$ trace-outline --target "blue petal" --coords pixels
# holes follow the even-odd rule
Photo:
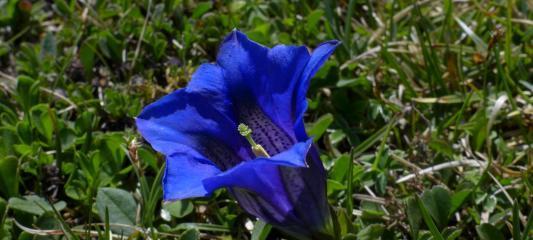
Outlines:
[[[229,104],[227,101],[227,87],[223,75],[222,69],[216,64],[207,63],[201,65],[195,72],[191,80],[187,86],[187,91],[192,92],[199,93],[205,96],[208,96],[212,102],[218,102],[224,104]]]
[[[182,89],[174,92],[147,106],[136,119],[137,126],[142,135],[152,146],[156,150],[167,156],[174,154],[180,149],[179,144],[189,146],[217,165],[222,169],[227,169],[252,156],[249,148],[243,137],[238,134],[237,126],[224,103],[211,96],[201,92],[187,91]]]
[[[183,151],[181,151],[174,153],[166,158],[166,162],[165,173],[163,179],[163,200],[168,201],[196,197],[201,197],[209,195],[211,193],[204,188],[202,181],[207,178],[212,177],[220,173],[220,170],[208,160],[193,150],[183,146]]]
[[[321,44],[310,54],[305,46],[292,46],[278,45],[270,49],[250,40],[242,33],[234,30],[222,43],[217,59],[217,64],[222,68],[223,76],[227,85],[226,89],[228,96],[232,99],[237,121],[252,125],[259,123],[264,128],[255,133],[255,137],[264,139],[264,147],[273,155],[287,149],[287,145],[307,139],[302,120],[307,105],[305,97],[311,78],[332,53],[339,43],[338,41],[329,41]],[[249,126],[255,131],[259,127]]]
[[[306,160],[307,155],[312,145],[312,139],[308,139],[304,142],[295,143],[291,148],[286,151],[280,153],[269,158],[257,158],[253,161],[262,160],[269,161],[269,162],[284,166],[295,167],[307,167]]]
[[[228,89],[229,93],[234,100],[234,105],[247,104],[240,108],[237,105],[237,115],[242,109],[253,107],[256,105],[278,126],[293,138],[293,132],[292,128],[294,120],[293,103],[293,96],[301,75],[310,58],[309,51],[303,46],[292,46],[278,45],[271,49],[258,44],[248,39],[245,35],[238,31],[234,31],[226,38],[221,47],[217,59],[217,64],[223,69],[224,77],[228,84]]]
[[[327,176],[317,152],[316,148],[313,145],[307,154],[307,168],[296,168],[282,167],[280,171],[280,177],[283,181],[288,194],[288,198],[293,202],[294,207],[292,213],[299,221],[297,225],[306,226],[312,229],[323,225],[329,216],[329,212],[326,195],[326,180]],[[309,211],[309,209],[314,209],[313,211]]]
[[[332,41],[328,41],[321,44],[312,52],[310,59],[307,64],[301,76],[300,81],[297,88],[295,100],[295,111],[294,130],[296,133],[297,140],[301,141],[308,138],[306,133],[303,120],[304,114],[307,108],[306,94],[309,87],[310,81],[313,76],[329,57],[340,43],[339,41],[333,40]]]
[[[231,188],[235,187],[245,189],[255,193],[272,205],[276,207],[279,212],[286,213],[290,212],[293,207],[285,189],[283,181],[280,177],[278,167],[282,166],[295,167],[307,167],[305,160],[312,143],[311,138],[305,142],[298,143],[288,150],[269,158],[258,158],[244,162],[225,172],[221,173],[213,177],[203,180],[205,189],[210,192],[223,187],[227,187]]]

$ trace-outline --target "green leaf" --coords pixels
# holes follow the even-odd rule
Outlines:
[[[439,139],[432,139],[429,144],[429,147],[437,152],[442,154],[446,156],[451,158],[454,154],[454,150],[453,149],[449,143],[443,140]]]
[[[437,228],[428,211],[421,199],[416,196],[416,198],[415,199],[420,210],[422,217],[424,221],[428,227],[432,235],[435,240],[444,240],[444,238]]]
[[[0,158],[0,192],[3,196],[7,198],[17,196],[19,191],[18,159],[12,156],[8,156],[6,157]]]
[[[342,129],[333,129],[329,137],[330,140],[333,145],[336,145],[346,138],[346,135]]]
[[[490,224],[486,223],[476,226],[476,230],[481,240],[504,240],[505,238],[503,235],[497,228]]]
[[[8,52],[9,54],[12,50],[10,46],[4,43],[0,43],[0,57],[1,57],[7,54]]]
[[[449,227],[451,228],[446,228],[442,233],[443,236],[446,237],[446,240],[452,240],[456,239],[461,236],[462,230],[463,229],[458,229],[455,227]]]
[[[11,125],[14,125],[19,119],[19,118],[16,112],[14,111],[16,110],[11,108],[11,107],[0,102],[0,117],[1,115],[0,121],[4,122],[5,123],[11,123]]]
[[[346,186],[342,184],[343,183],[331,179],[327,179],[327,194],[330,195],[334,193],[335,191],[344,190],[346,189]]]
[[[357,234],[357,239],[364,240],[370,240],[379,239],[383,233],[385,229],[385,226],[382,224],[372,224],[367,226],[359,232]]]
[[[158,60],[164,55],[165,51],[167,48],[167,41],[163,39],[157,39],[152,43],[153,53],[154,55],[156,60]]]
[[[330,178],[332,179],[340,182],[344,180],[347,174],[350,162],[350,158],[348,155],[344,154],[342,155],[336,159],[334,164],[329,175]]]
[[[347,234],[343,236],[342,235],[342,240],[355,240],[359,239],[357,237],[357,235],[350,233],[348,234]]]
[[[253,230],[251,239],[254,240],[266,240],[271,230],[272,226],[260,220],[259,220],[255,222]]]
[[[0,156],[7,156],[13,154],[14,154],[14,150],[13,146],[19,142],[18,136],[17,135],[16,128],[12,127],[2,127],[4,126],[0,127],[0,142],[2,142],[2,144],[0,144]]]
[[[484,211],[490,214],[491,213],[493,212],[497,204],[498,199],[494,196],[489,196],[488,199],[487,197],[483,206]]]
[[[38,100],[38,89],[39,81],[35,81],[35,80],[27,76],[22,75],[17,78],[17,85],[16,89],[17,95],[17,100],[24,110],[25,111],[29,110],[33,105],[37,104]]]
[[[17,134],[22,142],[28,145],[34,144],[33,143],[32,130],[30,126],[29,121],[21,121],[17,123],[16,128]]]
[[[427,190],[423,193],[421,198],[425,206],[435,221],[437,225],[441,229],[445,227],[447,223],[451,207],[451,199],[450,194],[447,190],[440,186],[434,186],[431,190]]]
[[[80,49],[79,54],[80,61],[83,66],[84,70],[84,74],[85,74],[87,78],[92,77],[92,73],[95,60],[95,49],[96,47],[94,38],[90,38],[85,41],[82,45]]]
[[[43,198],[35,195],[28,195],[23,198],[13,197],[9,199],[9,208],[12,209],[31,214],[39,216],[43,215],[45,213],[53,213],[54,211],[50,203]],[[66,203],[64,201],[60,201],[54,204],[54,208],[58,211],[60,211],[66,207]]]
[[[0,23],[11,20],[15,11],[16,11],[18,1],[0,1]]]
[[[11,240],[16,238],[13,236],[12,235],[13,224],[13,220],[8,218],[2,218],[4,219],[0,219],[0,240]]]
[[[326,131],[333,121],[333,115],[329,113],[322,116],[313,123],[308,127],[308,135],[313,137],[314,141],[317,141]]]
[[[212,6],[212,2],[211,1],[207,1],[207,2],[198,3],[198,4],[194,10],[192,16],[190,16],[194,19],[197,19],[201,17],[204,14],[210,10]]]
[[[54,0],[54,3],[57,9],[62,15],[66,16],[70,16],[72,13],[72,11],[68,4],[67,4],[65,0]]]
[[[30,112],[32,125],[36,128],[39,133],[46,138],[48,142],[50,142],[52,138],[53,134],[53,127],[52,116],[50,115],[49,106],[46,104],[40,104],[31,108]]]
[[[242,8],[246,5],[246,1],[242,0],[238,0],[234,1],[231,1],[229,5],[229,10],[232,12],[236,12]]]
[[[51,212],[47,212],[49,213],[45,213],[39,217],[38,218],[35,224],[35,225],[41,229],[59,229],[61,228],[61,224],[54,218],[54,214]]]
[[[60,141],[62,150],[65,150],[73,146],[75,142],[76,138],[76,134],[73,129],[67,128],[62,128],[59,132]]]
[[[306,29],[308,32],[312,32],[315,30],[318,23],[324,14],[324,11],[320,9],[316,9],[309,13],[306,18],[306,26],[305,24]]]
[[[55,37],[52,32],[47,32],[41,44],[41,51],[40,55],[41,58],[45,58],[49,57],[51,58],[55,58],[57,54],[56,40]]]
[[[182,240],[196,240],[200,239],[200,232],[196,229],[192,228],[194,229],[189,229],[184,232],[180,237],[179,239]]]
[[[5,224],[6,219],[7,217],[3,215],[6,214],[7,207],[7,203],[4,199],[0,197],[0,240],[9,239],[11,238],[7,238],[9,231],[7,228],[7,224]]]
[[[124,190],[116,188],[99,188],[97,193],[96,202],[96,206],[101,219],[104,220],[105,216],[106,208],[109,212],[109,222],[114,223],[123,224],[131,226],[135,226],[136,218],[137,206],[132,194]],[[132,229],[128,228],[112,227],[113,232],[119,233],[124,232],[123,233],[128,235],[132,233]]]
[[[118,40],[110,31],[104,31],[102,32],[101,32],[98,40],[98,44],[99,48],[105,56],[114,60],[114,61],[121,62],[122,60],[123,43]]]
[[[163,203],[163,208],[168,211],[171,215],[177,218],[182,218],[186,216],[191,213],[194,209],[194,207],[191,201],[186,200],[182,200],[180,201],[176,201],[168,203]]]
[[[453,194],[451,198],[451,202],[450,215],[454,213],[461,207],[464,202],[470,195],[472,191],[471,189],[464,189],[460,191]]]
[[[340,208],[336,209],[334,214],[336,214],[336,220],[338,225],[339,231],[338,229],[339,235],[343,236],[350,233],[354,232],[354,227],[352,222],[345,208]]]
[[[96,160],[103,165],[105,171],[109,174],[116,174],[122,170],[123,163],[125,159],[125,152],[122,146],[125,144],[125,140],[122,134],[119,133],[115,134],[103,135],[98,144],[95,144],[99,150],[94,156],[94,159],[98,159]]]
[[[0,227],[2,224],[2,220],[4,216],[5,210],[6,212],[7,203],[4,199],[0,197]],[[0,230],[1,232],[1,227]]]
[[[411,197],[407,199],[406,204],[407,208],[406,210],[407,214],[407,218],[410,228],[410,233],[413,239],[418,239],[418,235],[420,223],[421,223],[422,219],[421,213],[417,205],[416,200],[415,198]]]
[[[149,149],[142,147],[138,149],[138,157],[140,160],[142,162],[150,167],[155,171],[157,171],[159,170],[158,161],[156,154],[151,150],[147,150]]]
[[[92,131],[97,121],[97,118],[93,112],[89,111],[84,111],[86,112],[81,113],[77,119],[76,120],[76,130],[79,134],[83,134],[83,133]]]
[[[24,144],[15,144],[17,145],[13,145],[13,149],[19,154],[23,156],[31,154],[34,150],[34,148],[32,146]]]

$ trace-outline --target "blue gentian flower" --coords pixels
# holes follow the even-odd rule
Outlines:
[[[208,196],[218,188],[227,188],[245,211],[300,239],[326,239],[332,227],[331,215],[326,196],[326,174],[316,149],[304,128],[303,117],[307,106],[306,94],[311,78],[332,53],[340,42],[336,41],[324,42],[311,52],[304,46],[294,46],[278,45],[272,48],[265,47],[248,39],[246,35],[236,30],[226,37],[221,46],[215,63],[201,65],[196,71],[187,87],[176,91],[147,106],[137,118],[136,123],[141,134],[155,149],[166,156],[166,167],[163,182],[164,200],[169,201],[188,198]]]

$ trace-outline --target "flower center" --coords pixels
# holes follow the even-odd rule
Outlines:
[[[295,139],[291,138],[280,126],[272,121],[270,117],[263,112],[258,105],[250,102],[239,102],[235,109],[236,117],[236,122],[245,124],[254,131],[250,134],[256,143],[262,145],[266,152],[272,156],[282,152],[292,147],[292,145],[296,143]]]
[[[270,156],[262,146],[254,141],[252,137],[252,130],[245,124],[242,123],[238,125],[238,130],[241,135],[244,136],[251,146],[252,151],[255,155],[257,157],[264,157],[269,158]]]

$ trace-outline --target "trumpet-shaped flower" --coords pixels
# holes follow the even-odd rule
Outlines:
[[[316,149],[304,129],[303,118],[307,105],[305,97],[311,78],[332,53],[340,42],[330,41],[321,44],[311,52],[304,46],[294,46],[278,45],[272,48],[262,46],[250,40],[242,33],[235,30],[226,37],[221,46],[215,63],[201,65],[196,71],[187,87],[176,91],[147,106],[137,118],[136,123],[141,134],[154,148],[166,156],[166,166],[163,182],[164,200],[168,201],[188,198],[209,196],[216,189],[227,188],[245,211],[277,227],[288,234],[303,239],[319,238],[331,228],[331,215],[326,197],[326,174]]]

